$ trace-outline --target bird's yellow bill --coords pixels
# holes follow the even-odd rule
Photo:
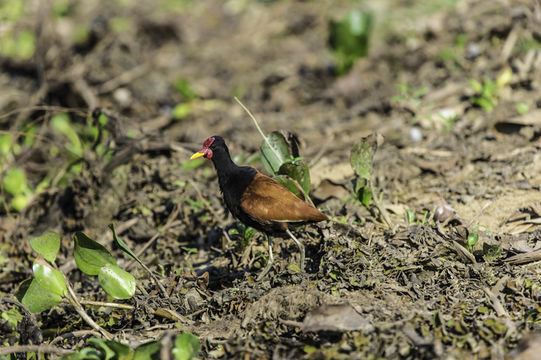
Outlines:
[[[190,160],[192,160],[202,157],[207,153],[204,152],[198,152],[194,153],[191,157]]]

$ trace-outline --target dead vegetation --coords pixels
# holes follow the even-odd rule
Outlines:
[[[144,272],[125,260],[118,262],[138,279],[140,288],[134,298],[125,301],[133,310],[85,306],[86,312],[118,340],[133,346],[180,330],[193,332],[201,341],[201,358],[504,358],[530,359],[518,354],[539,345],[540,316],[541,204],[540,42],[541,6],[538,1],[463,1],[434,9],[425,2],[384,1],[372,6],[377,22],[369,56],[357,62],[349,74],[335,77],[327,42],[327,21],[352,7],[351,2],[229,1],[219,6],[208,0],[177,7],[105,2],[73,4],[68,16],[50,17],[51,1],[30,2],[23,18],[14,28],[29,26],[36,32],[34,56],[28,59],[0,56],[0,134],[12,134],[14,144],[3,158],[2,179],[12,167],[23,169],[33,196],[30,203],[19,213],[10,208],[10,195],[2,188],[2,213],[0,217],[0,301],[2,346],[43,345],[43,351],[58,355],[83,346],[95,335],[67,303],[31,316],[12,300],[20,283],[31,275],[33,255],[28,239],[51,230],[62,234],[62,245],[57,262],[82,300],[109,300],[94,280],[74,268],[72,233],[83,230],[111,250],[107,224],[114,222],[118,233],[159,277],[168,299]],[[290,239],[274,241],[275,267],[261,283],[253,280],[264,263],[265,241],[248,237],[224,210],[214,174],[206,165],[193,168],[187,160],[207,136],[221,134],[243,163],[258,151],[261,138],[241,108],[232,99],[237,95],[256,115],[266,131],[285,129],[300,135],[301,152],[312,172],[312,194],[317,206],[338,221],[301,229],[296,233],[306,244],[306,273],[289,266],[298,260],[295,245]],[[352,199],[354,175],[348,160],[354,143],[376,130],[386,136],[374,159],[374,183],[395,226],[390,229],[370,210]],[[57,113],[67,113],[82,143],[80,157],[71,138],[53,127]],[[87,28],[86,38],[72,37],[81,23]],[[13,311],[21,315],[15,327],[8,321]],[[478,240],[468,248],[469,235],[476,233]],[[516,347],[521,338],[530,339],[525,347]],[[45,178],[48,185],[41,191],[35,190]],[[98,123],[101,113],[107,116],[107,124]]]

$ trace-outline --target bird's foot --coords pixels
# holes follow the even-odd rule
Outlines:
[[[272,267],[273,263],[269,261],[265,267],[258,276],[256,280],[259,282],[260,281],[261,281],[270,270]]]

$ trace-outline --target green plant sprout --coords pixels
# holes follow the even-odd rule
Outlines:
[[[421,87],[416,89],[411,85],[405,81],[396,85],[399,94],[393,96],[391,99],[392,102],[401,102],[408,103],[415,110],[419,110],[422,104],[421,99],[428,91],[428,87]]]
[[[114,340],[105,340],[93,337],[87,340],[89,345],[77,351],[60,357],[61,360],[86,360],[109,359],[155,359],[159,358],[162,350],[161,339],[145,343],[134,348]],[[176,335],[173,348],[171,350],[174,360],[191,360],[199,354],[200,346],[200,340],[194,335],[187,332]]]
[[[234,236],[236,235],[240,236],[240,247],[243,248],[247,246],[250,242],[257,232],[257,230],[251,227],[245,225],[237,221],[236,228],[231,228],[228,232],[230,236]]]
[[[331,20],[329,24],[329,44],[334,54],[337,72],[340,75],[347,73],[352,67],[356,60],[367,55],[369,50],[369,43],[372,27],[372,14],[361,10],[351,10],[341,19],[337,21]]]
[[[476,226],[475,226],[472,232],[469,233],[466,240],[465,248],[472,253],[473,253],[473,245],[474,247],[477,243],[479,239],[478,231],[478,227]]]
[[[251,118],[263,139],[260,146],[261,160],[264,167],[275,180],[279,182],[292,192],[299,197],[304,199],[313,205],[313,203],[309,195],[311,183],[309,168],[298,154],[298,145],[295,140],[288,141],[282,133],[278,131],[274,131],[267,135],[264,134],[256,119],[238,98],[235,99]]]
[[[506,68],[501,71],[495,81],[488,78],[485,78],[482,83],[476,80],[471,80],[470,85],[475,94],[470,97],[470,103],[483,109],[488,112],[491,112],[496,106],[498,102],[499,91],[510,83],[512,76],[512,72],[510,68]]]
[[[106,115],[101,113],[86,119],[86,123],[72,123],[70,116],[66,113],[61,112],[52,116],[50,123],[50,128],[53,132],[61,135],[67,142],[58,146],[54,144],[49,149],[51,156],[64,155],[65,163],[60,170],[56,168],[51,171],[35,185],[29,184],[22,168],[10,165],[15,161],[15,156],[22,151],[38,144],[37,140],[51,140],[37,135],[37,127],[33,124],[23,125],[24,132],[7,132],[0,131],[0,169],[6,169],[0,183],[5,204],[9,204],[6,210],[10,209],[19,212],[30,203],[31,199],[45,190],[52,185],[66,185],[71,177],[79,174],[82,169],[84,152],[90,150],[95,152],[107,164],[114,154],[102,142],[110,134],[104,129],[108,120]]]
[[[392,229],[393,225],[387,212],[381,202],[381,198],[377,196],[377,189],[374,187],[372,177],[373,159],[379,143],[383,143],[383,138],[377,134],[373,134],[368,137],[363,139],[354,145],[351,151],[350,159],[350,163],[357,176],[355,183],[354,195],[366,208],[370,210],[370,204],[372,199],[384,222]]]
[[[53,265],[60,248],[60,237],[57,233],[51,232],[30,240],[31,247],[38,255],[35,260],[32,269],[34,275],[33,279],[25,280],[20,286],[17,297],[31,312],[40,312],[51,308],[64,300],[68,301],[88,324],[108,339],[113,338],[110,334],[94,322],[84,311],[78,298],[63,274]],[[110,296],[116,299],[129,299],[135,294],[136,281],[132,275],[119,267],[113,257],[107,249],[81,232],[77,232],[74,236],[74,258],[78,268],[86,274],[98,277],[98,281],[103,290]],[[117,236],[113,225],[110,225],[114,240],[123,251],[136,261],[147,271],[167,298],[167,293],[146,265],[142,263],[131,249]]]

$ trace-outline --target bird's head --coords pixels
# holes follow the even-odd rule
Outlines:
[[[219,136],[211,136],[205,140],[204,144],[202,149],[192,155],[190,159],[191,160],[201,157],[204,157],[208,159],[212,159],[214,152],[223,150],[227,151],[227,146],[226,148],[225,142],[223,138]]]

